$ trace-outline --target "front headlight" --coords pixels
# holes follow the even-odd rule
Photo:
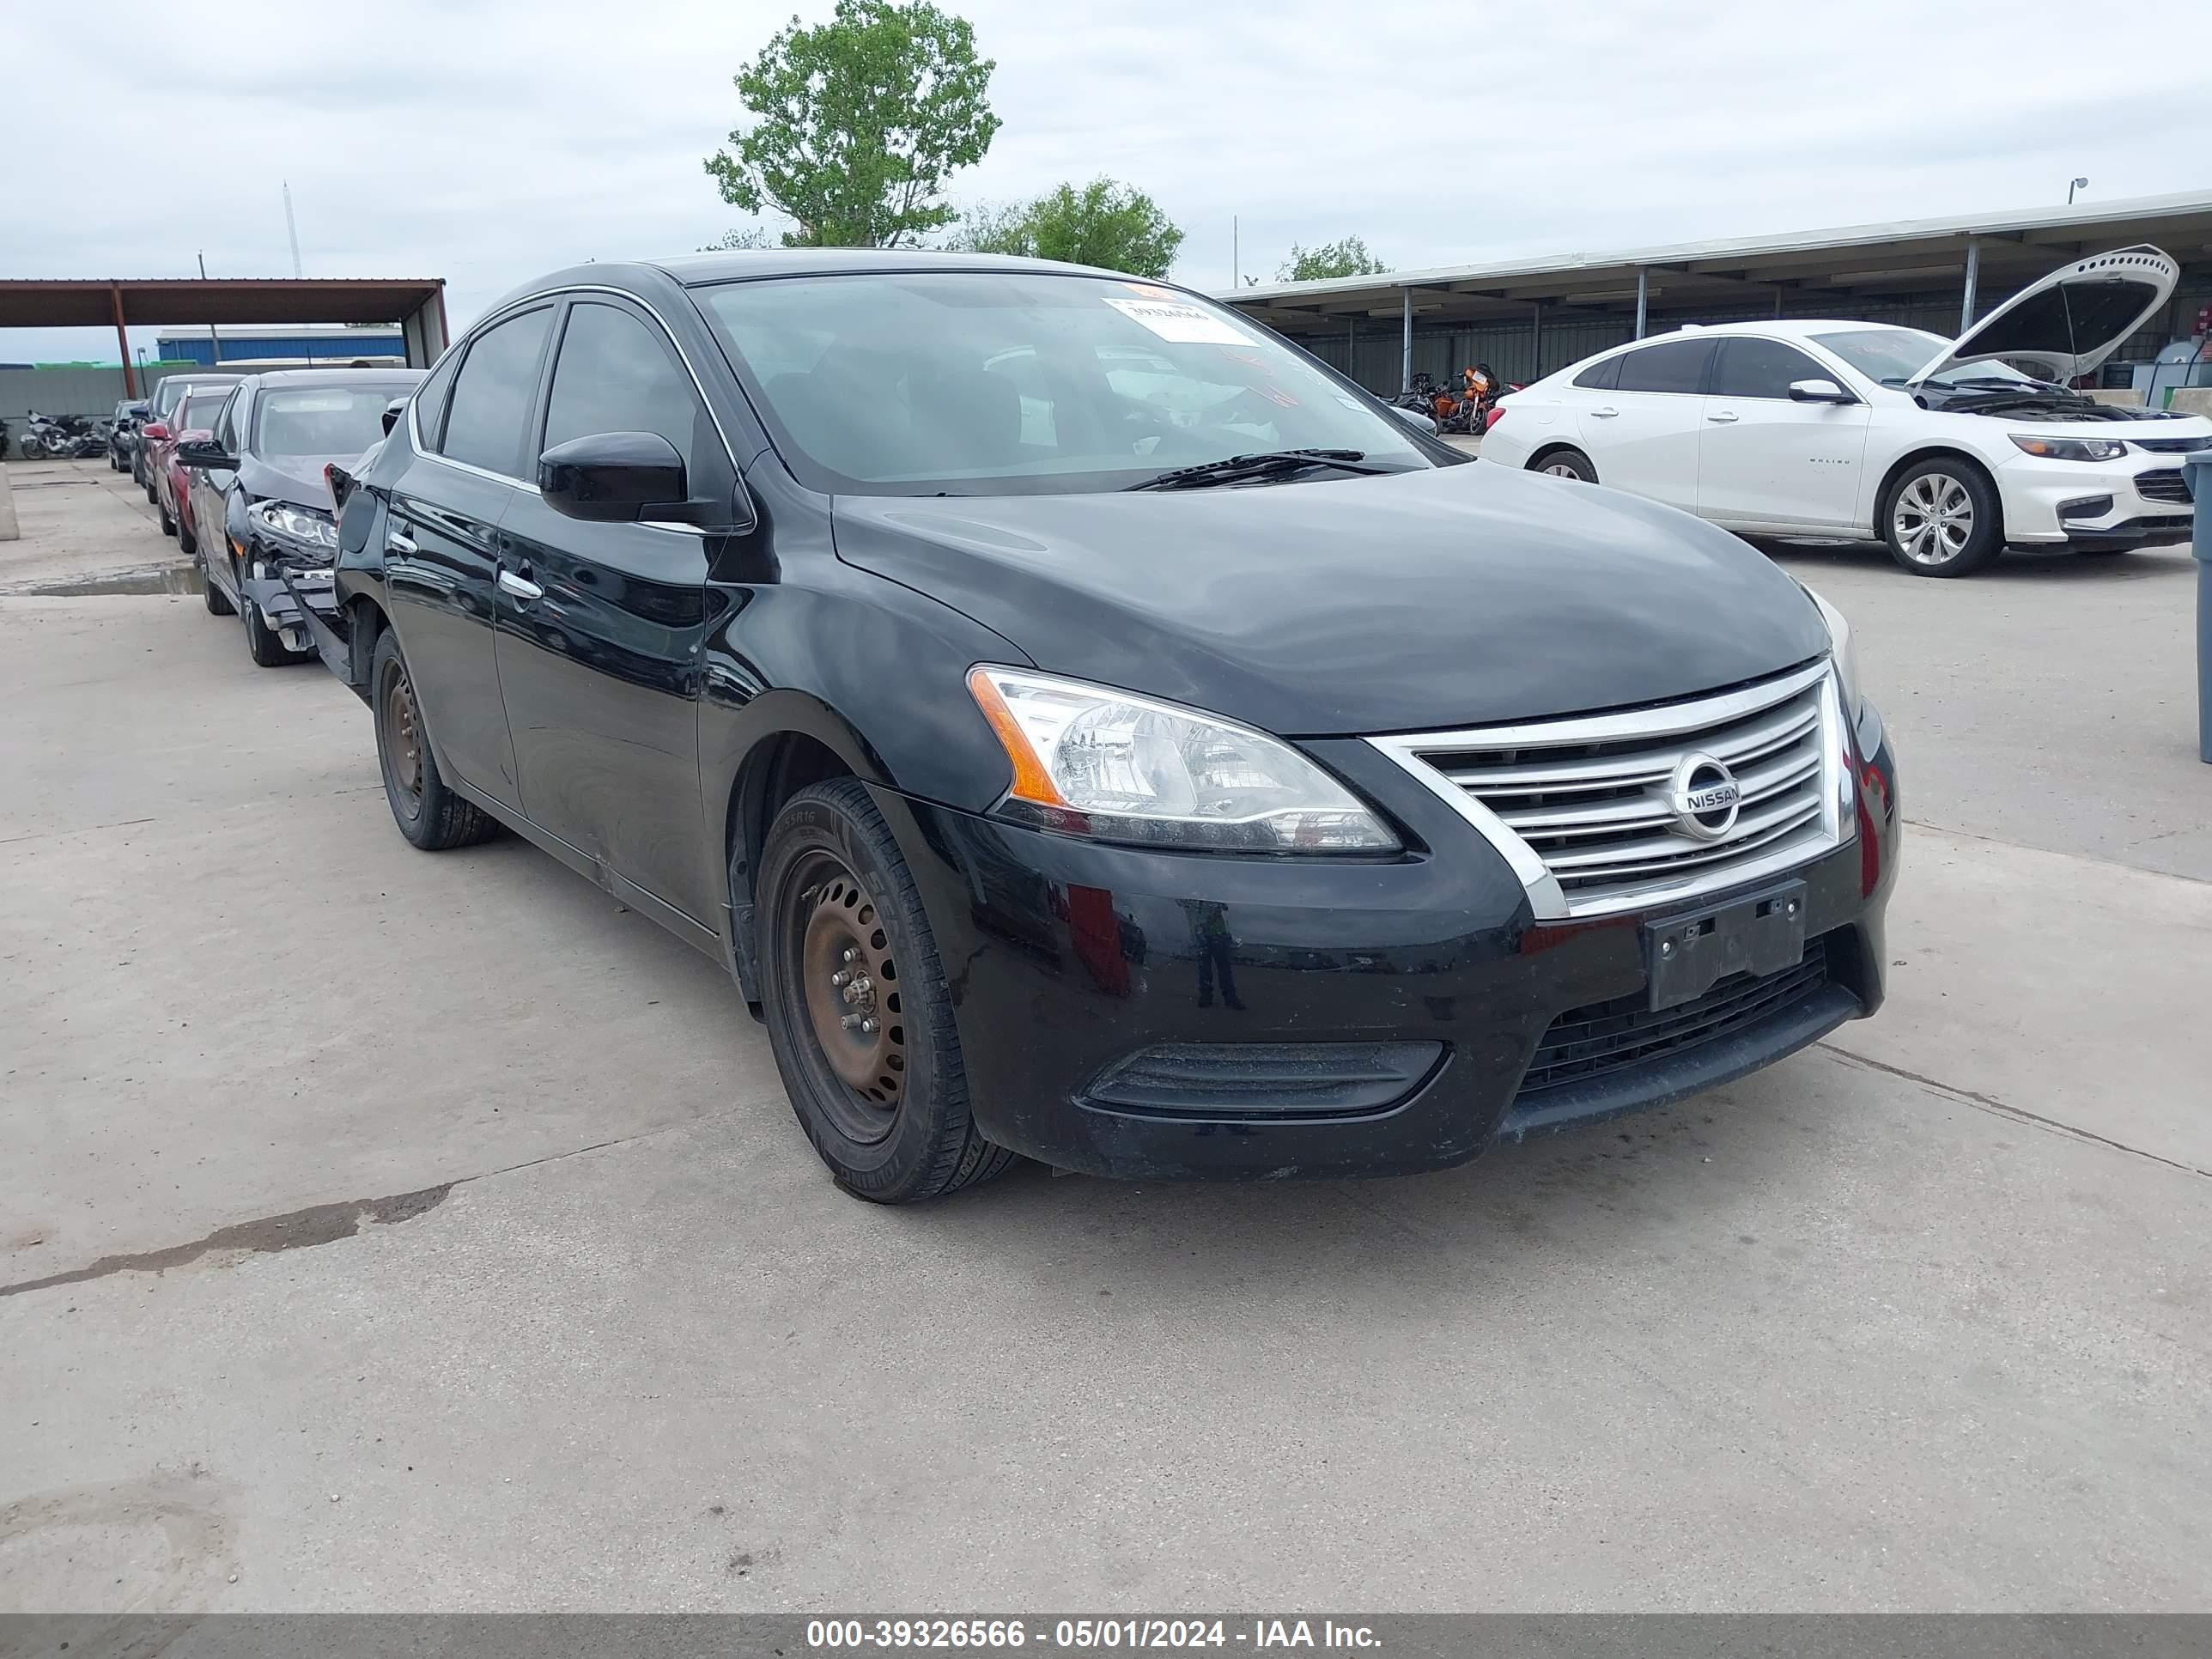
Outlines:
[[[1843,614],[1814,590],[1806,586],[1804,590],[1820,611],[1831,639],[1831,654],[1842,686],[1847,718],[1854,723],[1859,720],[1863,705],[1863,695],[1850,628]]]
[[[2126,453],[2125,442],[2099,439],[2054,438],[2033,434],[2009,434],[2010,441],[2024,453],[2043,459],[2095,463],[2119,459]]]
[[[307,549],[334,550],[339,545],[336,524],[324,515],[286,503],[271,501],[255,503],[248,511],[257,526],[280,541]]]
[[[1037,826],[1112,842],[1212,849],[1308,854],[1394,852],[1401,844],[1388,827],[1343,786],[1279,738],[1216,717],[1115,690],[1019,670],[983,665],[969,672],[968,687],[1012,763],[1013,784],[999,811]]]

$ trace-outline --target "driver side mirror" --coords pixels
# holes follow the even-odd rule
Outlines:
[[[380,418],[382,432],[387,436],[392,433],[407,406],[408,398],[403,396],[391,400],[382,412]]]
[[[143,435],[149,440],[166,441],[170,435],[167,424],[160,421],[149,421],[142,429]]]
[[[223,450],[221,446],[211,440],[182,442],[175,452],[178,463],[188,468],[202,468],[213,471],[236,471],[239,459]]]
[[[1808,379],[1790,382],[1788,394],[1794,402],[1838,404],[1855,404],[1858,399],[1830,379]]]
[[[1390,404],[1391,411],[1415,430],[1429,435],[1435,435],[1438,429],[1435,419],[1422,411],[1400,404]]]

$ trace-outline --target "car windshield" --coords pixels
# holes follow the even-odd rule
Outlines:
[[[381,436],[381,413],[393,398],[404,395],[409,388],[403,385],[334,386],[264,391],[258,399],[252,449],[258,455],[275,457],[356,456]]]
[[[1306,447],[1358,452],[1372,466],[1409,469],[1431,465],[1400,422],[1255,325],[1196,296],[1139,280],[983,270],[737,281],[698,290],[796,471],[814,488],[868,494],[1051,494],[1118,489],[1177,468],[1255,453]]]
[[[1892,386],[1903,386],[1953,343],[1945,337],[1915,329],[1868,329],[1844,331],[1813,336],[1813,339],[1872,380]],[[1929,379],[1933,384],[1954,384],[1967,380],[1990,379],[2030,386],[2042,383],[1996,359],[1984,359],[1952,366]]]

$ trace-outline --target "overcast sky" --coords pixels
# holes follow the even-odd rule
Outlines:
[[[2212,186],[2212,124],[2202,0],[2102,5],[1889,0],[1867,4],[1598,0],[1542,6],[1448,0],[1364,6],[1333,0],[943,0],[973,20],[1003,125],[984,164],[954,179],[956,201],[1006,201],[1103,172],[1148,190],[1188,232],[1176,276],[1208,289],[1229,285],[1232,215],[1240,219],[1243,271],[1271,278],[1288,245],[1356,234],[1401,268],[2063,203],[2069,178],[2087,174],[2089,201]],[[9,166],[0,169],[0,276],[286,276],[291,268],[279,188],[289,179],[308,276],[445,276],[456,331],[509,287],[574,260],[688,252],[740,222],[700,165],[742,115],[729,77],[791,14],[754,0],[398,0],[327,8],[275,0],[104,0],[83,6],[6,0]],[[109,331],[0,331],[0,360],[112,359]]]

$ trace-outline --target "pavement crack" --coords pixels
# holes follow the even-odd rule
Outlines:
[[[276,1216],[225,1225],[196,1241],[157,1250],[107,1255],[84,1267],[0,1287],[0,1297],[97,1279],[124,1272],[157,1272],[186,1264],[215,1251],[272,1252],[323,1244],[355,1236],[363,1224],[393,1224],[422,1214],[443,1203],[456,1183],[450,1182],[410,1193],[313,1206]]]
[[[1962,1088],[1823,1041],[1815,1046],[1855,1065],[1878,1071],[1926,1087],[1961,1103],[2150,1161],[2189,1174],[2212,1178],[2212,1170],[2146,1150],[2011,1104],[1989,1095]]]

